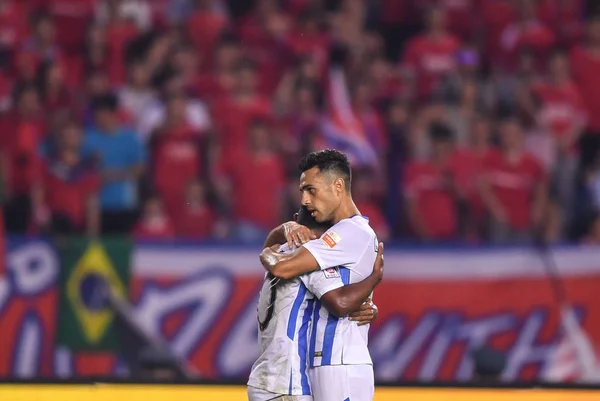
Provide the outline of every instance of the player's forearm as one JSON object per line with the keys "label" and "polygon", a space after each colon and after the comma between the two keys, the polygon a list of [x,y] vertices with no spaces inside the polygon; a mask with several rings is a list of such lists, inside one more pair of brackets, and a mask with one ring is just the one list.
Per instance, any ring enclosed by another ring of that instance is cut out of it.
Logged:
{"label": "player's forearm", "polygon": [[269,248],[265,248],[260,256],[260,260],[264,268],[274,276],[285,280],[293,278],[319,269],[319,267],[310,254],[310,253],[302,248],[291,254],[286,254],[278,253]]}
{"label": "player's forearm", "polygon": [[375,288],[381,280],[373,275],[371,275],[363,281],[344,286],[324,294],[321,300],[325,305],[329,311],[339,317],[343,317],[360,309],[361,305],[369,298]]}
{"label": "player's forearm", "polygon": [[285,262],[289,259],[289,254],[284,254],[278,253],[269,248],[265,248],[261,254],[260,259],[261,263],[266,270],[274,276],[284,279],[289,279],[295,276],[287,276],[287,274],[283,274],[283,270]]}

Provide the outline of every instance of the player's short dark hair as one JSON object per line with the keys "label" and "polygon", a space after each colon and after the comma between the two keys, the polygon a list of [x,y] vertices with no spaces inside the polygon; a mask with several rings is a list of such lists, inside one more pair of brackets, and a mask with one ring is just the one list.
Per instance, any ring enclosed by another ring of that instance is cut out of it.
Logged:
{"label": "player's short dark hair", "polygon": [[331,172],[344,179],[346,191],[350,191],[351,183],[351,169],[349,161],[346,155],[342,152],[332,149],[323,150],[312,152],[305,156],[301,161],[299,165],[299,171],[304,172],[317,166],[320,172]]}
{"label": "player's short dark hair", "polygon": [[306,206],[301,206],[297,214],[297,223],[305,226],[312,230],[328,230],[332,226],[330,222],[317,222],[315,218],[311,214],[311,213]]}

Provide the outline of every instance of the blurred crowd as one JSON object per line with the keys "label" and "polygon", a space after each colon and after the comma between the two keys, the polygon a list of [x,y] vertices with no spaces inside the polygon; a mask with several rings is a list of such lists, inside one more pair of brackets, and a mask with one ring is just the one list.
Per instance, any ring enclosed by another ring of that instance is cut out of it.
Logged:
{"label": "blurred crowd", "polygon": [[592,1],[575,0],[0,0],[0,162],[5,230],[22,234],[131,234],[142,239],[209,239],[262,240],[270,229],[291,217],[299,202],[297,162],[309,151],[333,146],[349,152],[354,165],[353,194],[357,205],[381,238],[428,242],[522,244],[573,240],[600,243],[600,22]]}

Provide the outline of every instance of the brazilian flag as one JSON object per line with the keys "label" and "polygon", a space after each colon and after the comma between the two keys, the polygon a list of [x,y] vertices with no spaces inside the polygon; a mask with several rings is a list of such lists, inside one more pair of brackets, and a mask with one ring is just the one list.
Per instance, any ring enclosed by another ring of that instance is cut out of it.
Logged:
{"label": "brazilian flag", "polygon": [[109,306],[108,299],[109,291],[117,296],[126,297],[129,284],[129,272],[132,243],[128,238],[116,238],[93,240],[82,238],[68,238],[58,245],[61,255],[61,281],[62,285],[58,331],[58,343],[73,350],[106,351],[118,349],[118,340],[113,326],[114,314]]}

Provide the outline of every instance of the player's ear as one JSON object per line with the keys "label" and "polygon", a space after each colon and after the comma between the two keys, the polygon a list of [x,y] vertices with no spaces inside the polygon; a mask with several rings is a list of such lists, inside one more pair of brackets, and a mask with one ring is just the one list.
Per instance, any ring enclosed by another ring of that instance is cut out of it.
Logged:
{"label": "player's ear", "polygon": [[341,192],[345,191],[345,183],[343,178],[339,177],[335,179],[333,183],[335,190],[336,188],[337,193],[341,193]]}
{"label": "player's ear", "polygon": [[293,217],[293,221],[298,222],[299,217],[299,213],[294,213]]}

